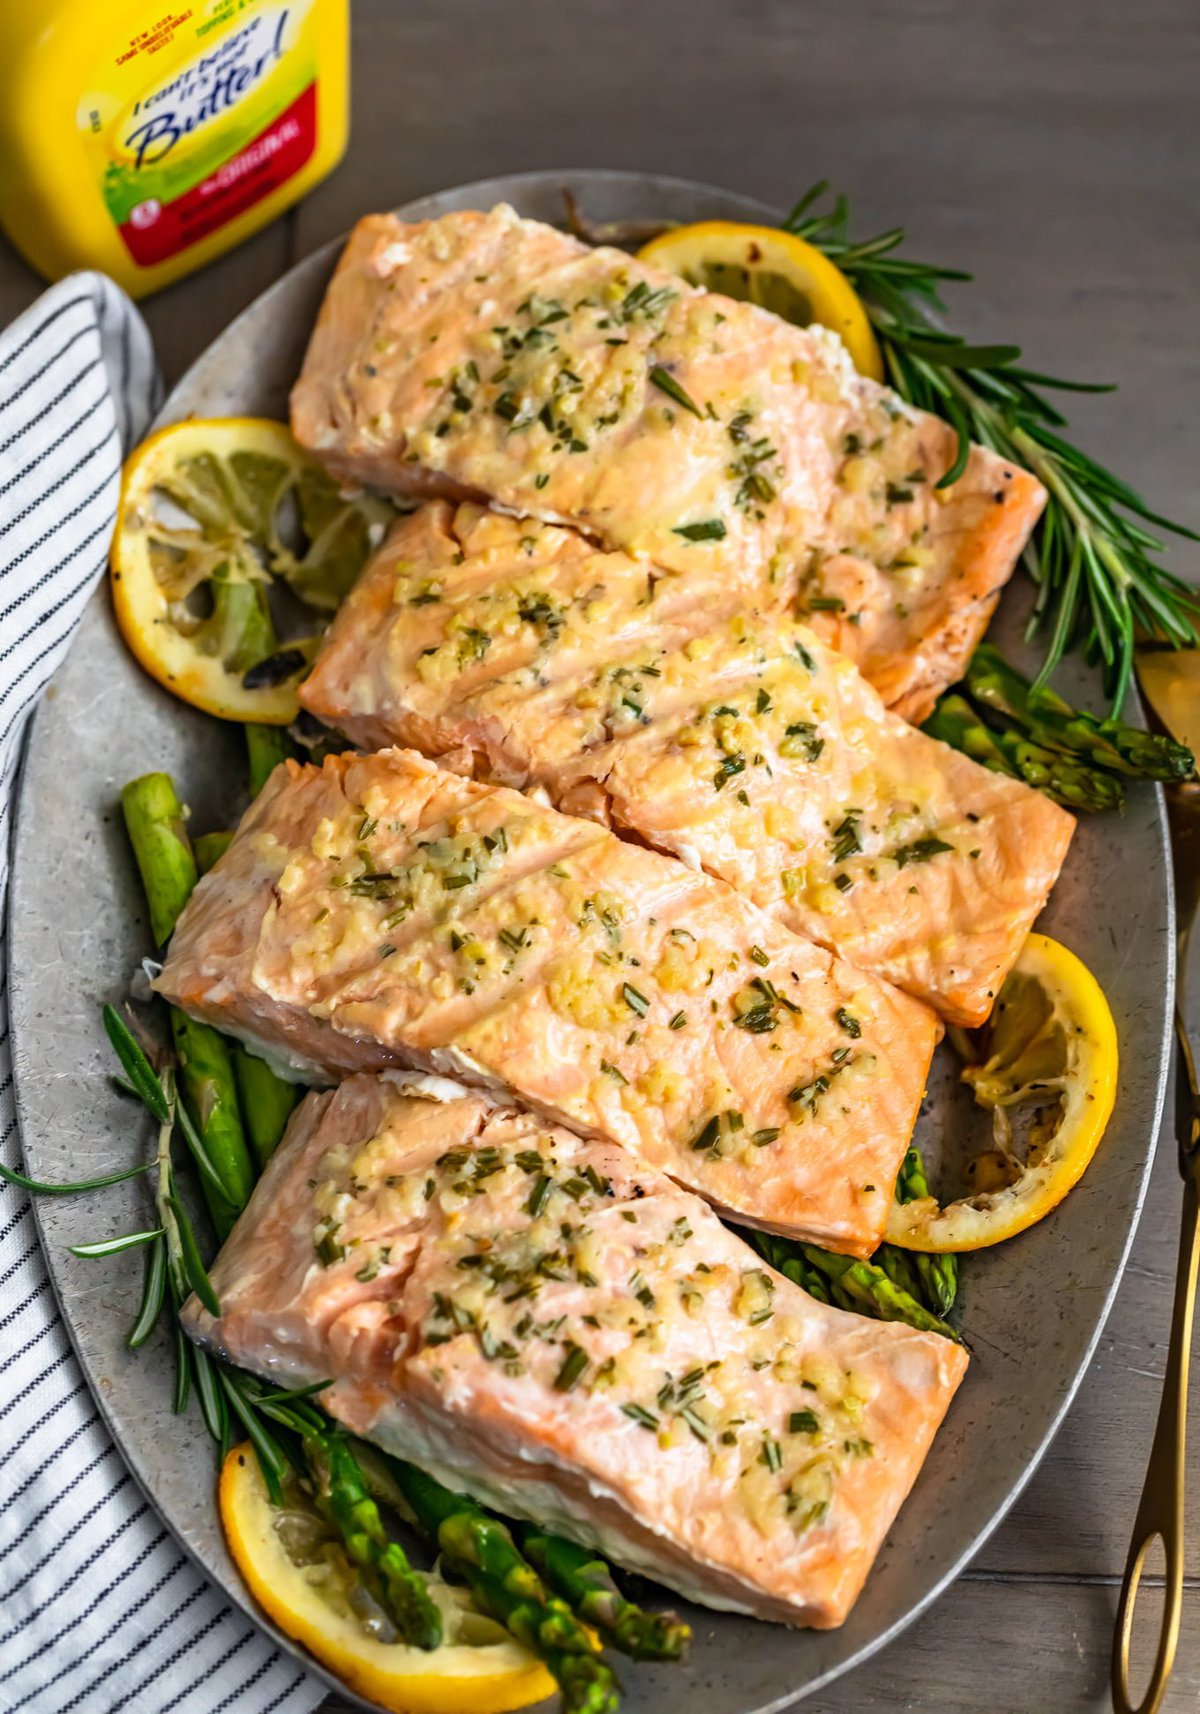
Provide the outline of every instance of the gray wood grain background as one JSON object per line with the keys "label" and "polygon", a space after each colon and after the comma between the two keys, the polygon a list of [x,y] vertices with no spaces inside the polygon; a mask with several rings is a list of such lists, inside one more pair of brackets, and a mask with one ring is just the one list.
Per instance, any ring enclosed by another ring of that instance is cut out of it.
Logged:
{"label": "gray wood grain background", "polygon": [[[1192,0],[912,0],[569,0],[406,0],[354,0],[353,136],[345,165],[300,208],[222,261],[145,306],[168,377],[173,380],[230,318],[292,262],[369,210],[486,174],[557,165],[643,168],[709,180],[783,205],[824,176],[851,196],[860,232],[906,224],[914,252],[973,270],[979,283],[956,294],[954,322],[973,335],[1019,340],[1035,366],[1120,383],[1118,399],[1081,399],[1071,413],[1079,438],[1143,489],[1157,507],[1198,527],[1200,309],[1200,10]],[[805,1705],[816,1714],[1098,1713],[1108,1708],[1108,1656],[1116,1593],[1157,1406],[1169,1322],[1178,1199],[1172,1149],[1163,1147],[1123,1293],[1075,1407],[1030,1488],[965,1576],[924,1619],[871,1663]],[[1181,1714],[1200,1703],[1200,1401],[1196,1402],[1185,1632],[1166,1710]],[[0,244],[0,323],[19,312],[40,289],[34,276]],[[1200,576],[1200,551],[1184,548],[1172,560],[1187,576]]]}

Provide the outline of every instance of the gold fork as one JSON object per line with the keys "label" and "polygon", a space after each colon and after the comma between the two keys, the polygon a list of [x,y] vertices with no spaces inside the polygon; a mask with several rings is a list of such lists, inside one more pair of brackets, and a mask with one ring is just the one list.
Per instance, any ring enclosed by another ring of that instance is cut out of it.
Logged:
{"label": "gold fork", "polygon": [[[1200,1243],[1200,1083],[1187,1029],[1183,993],[1189,936],[1200,902],[1200,783],[1186,782],[1166,788],[1176,899],[1178,985],[1175,1018],[1177,1046],[1175,1121],[1179,1168],[1184,1188],[1171,1334],[1158,1419],[1123,1579],[1112,1655],[1112,1698],[1116,1714],[1155,1714],[1162,1702],[1178,1645],[1183,1600],[1185,1453],[1188,1385]],[[1151,645],[1139,652],[1138,677],[1153,716],[1170,734],[1200,755],[1200,650],[1170,651]],[[1163,1543],[1166,1565],[1163,1612],[1151,1678],[1141,1702],[1134,1705],[1129,1687],[1131,1640],[1137,1596],[1147,1555],[1156,1537]]]}

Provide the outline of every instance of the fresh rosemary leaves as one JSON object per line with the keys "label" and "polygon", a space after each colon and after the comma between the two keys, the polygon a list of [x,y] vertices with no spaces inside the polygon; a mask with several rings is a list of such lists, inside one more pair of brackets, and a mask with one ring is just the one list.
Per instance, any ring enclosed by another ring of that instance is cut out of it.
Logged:
{"label": "fresh rosemary leaves", "polygon": [[823,213],[816,209],[829,188],[824,181],[806,192],[783,225],[829,257],[851,281],[870,317],[893,388],[908,401],[947,420],[959,433],[958,455],[940,483],[945,487],[962,473],[972,439],[1032,471],[1048,490],[1048,505],[1025,551],[1025,563],[1038,589],[1029,634],[1049,630],[1049,642],[1036,684],[1043,685],[1068,649],[1081,643],[1089,660],[1100,664],[1115,713],[1120,711],[1129,686],[1136,636],[1143,631],[1181,647],[1200,643],[1200,593],[1154,560],[1164,545],[1153,529],[1200,541],[1196,533],[1152,511],[1140,494],[1060,435],[1067,422],[1045,391],[1103,392],[1108,386],[1068,381],[1021,367],[1015,345],[972,345],[938,325],[942,283],[970,279],[967,273],[916,261],[898,253],[905,234],[899,227],[857,243],[849,237],[849,205],[842,195]]}

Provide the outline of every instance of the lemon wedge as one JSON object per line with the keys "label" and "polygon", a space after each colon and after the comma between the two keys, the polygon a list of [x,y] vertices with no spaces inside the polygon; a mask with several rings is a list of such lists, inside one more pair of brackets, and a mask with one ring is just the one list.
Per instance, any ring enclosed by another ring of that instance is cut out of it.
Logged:
{"label": "lemon wedge", "polygon": [[395,1714],[506,1714],[554,1694],[555,1684],[546,1668],[497,1623],[473,1610],[465,1593],[431,1574],[429,1590],[442,1612],[446,1642],[429,1652],[384,1639],[349,1604],[346,1579],[339,1572],[339,1550],[301,1496],[285,1493],[284,1508],[273,1507],[250,1442],[234,1448],[225,1459],[219,1482],[219,1510],[229,1549],[251,1593],[278,1627],[305,1647],[354,1691]]}
{"label": "lemon wedge", "polygon": [[1074,954],[1050,937],[1031,933],[983,1028],[960,1037],[969,1059],[962,1074],[977,1102],[992,1115],[993,1147],[967,1162],[968,1195],[941,1207],[933,1196],[891,1206],[886,1236],[893,1244],[927,1253],[968,1251],[994,1245],[1033,1225],[1051,1211],[1075,1185],[1093,1157],[1112,1113],[1117,1087],[1118,1051],[1116,1028],[1106,999],[1094,976]]}
{"label": "lemon wedge", "polygon": [[285,725],[297,714],[296,687],[316,648],[315,635],[279,645],[272,610],[287,585],[295,619],[319,630],[318,614],[332,612],[353,583],[394,513],[374,496],[342,494],[332,479],[297,447],[285,425],[262,418],[192,419],[170,426],[142,443],[126,462],[110,560],[114,610],[122,634],[141,666],[178,697],[221,718]]}
{"label": "lemon wedge", "polygon": [[821,252],[801,238],[776,228],[720,221],[712,221],[673,228],[638,251],[639,259],[667,270],[694,285],[763,307],[800,327],[816,323],[839,334],[859,372],[881,382],[884,378],[883,362],[864,306],[845,275]]}

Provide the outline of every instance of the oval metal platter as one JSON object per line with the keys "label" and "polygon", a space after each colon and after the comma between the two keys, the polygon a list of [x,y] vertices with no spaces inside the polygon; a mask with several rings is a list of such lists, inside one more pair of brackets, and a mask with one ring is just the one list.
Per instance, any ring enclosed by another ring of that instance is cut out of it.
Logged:
{"label": "oval metal platter", "polygon": [[[1079,1385],[1120,1279],[1142,1198],[1162,1107],[1173,974],[1172,914],[1162,810],[1156,792],[1135,787],[1127,814],[1084,820],[1043,925],[1088,962],[1109,996],[1121,1035],[1122,1071],[1118,1109],[1089,1174],[1057,1212],[1029,1233],[964,1265],[960,1318],[974,1355],[965,1384],[850,1618],[837,1632],[802,1632],[693,1608],[694,1650],[686,1667],[622,1666],[627,1714],[768,1714],[811,1692],[885,1644],[929,1604],[968,1562],[1028,1480]],[[201,827],[223,826],[243,807],[241,734],[179,704],[144,676],[122,647],[102,589],[91,603],[71,653],[34,722],[19,808],[10,946],[17,1091],[28,1169],[41,1179],[87,1177],[146,1157],[149,1128],[109,1086],[110,1056],[100,1023],[101,1002],[123,996],[151,940],[116,801],[122,782],[150,768],[172,772]],[[91,1197],[43,1200],[36,1210],[52,1276],[82,1364],[122,1451],[147,1493],[194,1558],[245,1612],[269,1631],[227,1555],[215,1511],[213,1453],[195,1411],[181,1419],[170,1414],[170,1349],[161,1335],[135,1356],[123,1344],[139,1299],[141,1263],[79,1261],[66,1246],[144,1223],[146,1188],[137,1180]],[[281,418],[338,246],[304,260],[233,323],[174,389],[161,418],[255,413]],[[423,199],[399,211],[412,220],[508,200],[526,215],[560,221],[562,184],[571,184],[591,218],[776,219],[757,202],[685,181],[614,172],[557,172],[491,180]],[[949,1067],[932,1083],[918,1138],[932,1149],[958,1123]],[[1008,595],[998,626],[1003,642],[1019,651],[1020,588]],[[1069,666],[1062,687],[1085,698],[1095,686]],[[276,1640],[334,1688],[343,1689],[277,1631]]]}

